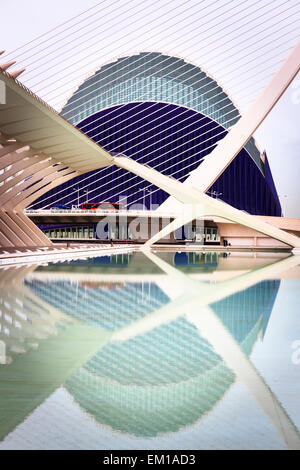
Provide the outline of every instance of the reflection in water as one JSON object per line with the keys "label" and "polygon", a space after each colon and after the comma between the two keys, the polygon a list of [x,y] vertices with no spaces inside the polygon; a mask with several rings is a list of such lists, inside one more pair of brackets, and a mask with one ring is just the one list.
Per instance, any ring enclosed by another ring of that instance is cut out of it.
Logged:
{"label": "reflection in water", "polygon": [[127,325],[153,311],[160,306],[168,302],[168,297],[153,283],[118,283],[118,289],[115,284],[102,282],[97,287],[92,289],[86,283],[90,281],[60,281],[47,283],[36,280],[25,282],[28,287],[41,299],[56,308],[61,310],[72,318],[76,318],[85,323],[99,326],[111,330]]}
{"label": "reflection in water", "polygon": [[[219,252],[207,252],[203,253],[195,252],[177,252],[174,256],[174,264],[177,266],[186,266],[197,267],[201,266],[203,268],[211,268],[213,271],[218,264],[218,261],[220,254]],[[223,253],[226,254],[228,253]]]}
{"label": "reflection in water", "polygon": [[[19,424],[56,389],[63,385],[79,406],[101,425],[105,425],[119,432],[139,437],[155,437],[188,427],[212,411],[236,381],[242,381],[289,448],[298,448],[300,440],[298,432],[270,389],[259,375],[248,358],[258,338],[265,334],[280,282],[271,279],[300,262],[294,257],[259,264],[259,268],[251,271],[244,269],[242,274],[233,273],[228,280],[228,272],[222,282],[211,282],[210,275],[220,267],[219,254],[177,253],[163,253],[159,257],[152,253],[138,253],[115,260],[96,259],[41,267],[29,267],[0,271],[1,296],[0,367],[0,409],[1,415],[0,434],[1,440]],[[194,275],[205,276],[204,280],[197,279]]]}

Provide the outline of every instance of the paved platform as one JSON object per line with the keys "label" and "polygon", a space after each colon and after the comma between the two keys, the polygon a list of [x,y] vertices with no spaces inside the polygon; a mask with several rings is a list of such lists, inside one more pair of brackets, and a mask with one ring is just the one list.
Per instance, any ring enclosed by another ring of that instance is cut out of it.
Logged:
{"label": "paved platform", "polygon": [[154,251],[166,251],[171,250],[178,249],[178,251],[189,251],[196,252],[194,251],[209,252],[226,252],[224,253],[233,252],[250,252],[273,253],[287,253],[292,251],[292,247],[268,247],[246,246],[229,246],[225,247],[221,245],[199,245],[195,244],[187,245],[161,244],[163,245],[153,245],[151,249]]}
{"label": "paved platform", "polygon": [[[140,244],[99,244],[95,243],[83,244],[71,244],[68,247],[66,243],[56,243],[53,247],[11,248],[0,248],[0,266],[6,266],[10,265],[52,262],[62,260],[82,258],[87,257],[104,256],[108,256],[119,253],[127,253],[139,250],[143,246]],[[163,244],[152,246],[152,251],[172,251],[176,250],[181,251],[193,252],[197,251],[202,252],[222,252],[224,253],[237,252],[284,253],[292,251],[290,248],[277,248],[234,246],[236,247],[212,246],[206,246],[194,244],[186,245]]]}
{"label": "paved platform", "polygon": [[64,244],[61,246],[55,245],[54,247],[28,248],[0,248],[0,266],[6,266],[15,264],[40,263],[71,259],[75,259],[83,257],[106,256],[119,253],[127,253],[136,250],[136,246],[132,245],[114,245],[108,244],[82,245],[84,244],[67,246]]}

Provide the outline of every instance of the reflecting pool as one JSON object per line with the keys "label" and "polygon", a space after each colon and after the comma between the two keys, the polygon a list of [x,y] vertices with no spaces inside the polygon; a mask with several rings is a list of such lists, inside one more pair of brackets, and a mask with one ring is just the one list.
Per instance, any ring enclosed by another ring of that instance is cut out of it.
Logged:
{"label": "reflecting pool", "polygon": [[137,252],[69,261],[46,265],[25,265],[0,270],[0,449],[300,449],[300,323],[299,319],[300,257],[277,253],[234,253],[170,251]]}

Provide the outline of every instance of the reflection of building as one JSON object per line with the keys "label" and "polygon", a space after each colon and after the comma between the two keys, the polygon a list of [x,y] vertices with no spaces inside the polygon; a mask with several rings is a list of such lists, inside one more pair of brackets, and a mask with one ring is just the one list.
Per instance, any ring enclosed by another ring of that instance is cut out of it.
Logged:
{"label": "reflection of building", "polygon": [[[208,341],[200,336],[196,328],[182,316],[168,323],[119,343],[108,343],[74,375],[67,380],[65,386],[77,403],[98,421],[120,431],[140,436],[154,436],[160,433],[171,432],[193,423],[210,410],[223,396],[235,379],[233,372],[227,367]],[[114,331],[144,317],[148,314],[169,303],[169,299],[159,287],[152,283],[126,283],[119,289],[111,291],[109,283],[106,289],[87,290],[78,283],[65,281],[47,282],[33,280],[27,282],[27,286],[41,299],[53,306],[62,308],[65,314],[90,326],[103,328]],[[265,330],[278,288],[279,281],[265,281],[211,305],[214,311],[231,333],[248,356],[259,334]]]}
{"label": "reflection of building", "polygon": [[215,252],[202,253],[200,252],[177,252],[174,256],[174,264],[177,266],[183,266],[194,267],[198,268],[200,266],[206,268],[213,268],[209,270],[214,270],[218,264],[218,259],[221,253]]}
{"label": "reflection of building", "polygon": [[[180,59],[156,53],[140,53],[139,55],[123,58],[102,67],[92,76],[82,83],[63,108],[62,115],[75,124],[110,152],[125,154],[166,174],[173,174],[176,179],[184,180],[192,169],[197,167],[201,159],[210,152],[221,138],[225,136],[230,126],[237,122],[239,115],[238,110],[223,89],[201,69]],[[281,215],[280,205],[271,174],[266,154],[261,154],[252,137],[245,147],[214,184],[210,191],[233,206],[254,214],[269,215]],[[166,198],[168,194],[152,186],[153,195],[145,189],[149,185],[140,178],[115,167],[110,167],[74,179],[49,192],[50,198],[46,201],[50,206],[55,202],[57,190],[65,189],[59,196],[63,196],[62,203],[77,202],[77,196],[69,189],[75,186],[80,188],[89,183],[89,198],[94,201],[118,199],[119,195],[126,196],[128,204],[135,202],[150,204],[161,204]]]}
{"label": "reflection of building", "polygon": [[129,263],[132,254],[124,253],[118,253],[110,255],[102,256],[96,256],[92,258],[84,259],[77,259],[70,261],[62,261],[61,264],[65,264],[74,266],[79,265],[100,267],[105,266],[114,267],[127,266]]}
{"label": "reflection of building", "polygon": [[[267,278],[273,278],[297,264],[297,257],[288,257],[265,267],[232,277],[222,282],[199,282],[179,271],[162,259],[150,252],[147,256],[164,274],[143,277],[140,264],[135,265],[136,281],[129,275],[120,289],[110,291],[111,281],[119,279],[121,275],[108,267],[99,272],[99,267],[76,265],[43,266],[31,274],[33,267],[6,269],[0,277],[1,293],[1,322],[0,341],[5,344],[5,365],[0,368],[0,440],[6,436],[56,390],[63,385],[73,396],[75,400],[92,418],[122,433],[151,437],[162,433],[175,432],[182,427],[191,425],[211,410],[236,380],[243,383],[278,431],[288,448],[299,448],[299,433],[272,391],[263,380],[247,357],[260,333],[264,333],[280,281],[263,281]],[[89,279],[108,280],[101,289],[87,289],[80,284]],[[107,310],[107,297],[113,297],[113,309]],[[74,298],[64,295],[70,289]],[[71,268],[72,276],[63,274]],[[25,286],[21,281],[27,272]],[[19,343],[26,348],[15,348]],[[18,298],[17,306],[12,304]]]}
{"label": "reflection of building", "polygon": [[[74,373],[96,353],[104,342],[108,339],[109,333],[105,330],[82,324],[71,318],[38,297],[22,283],[22,276],[34,270],[35,266],[27,266],[0,270],[0,366],[0,442],[12,431],[33,411],[39,406]],[[5,357],[1,356],[5,352]]]}
{"label": "reflection of building", "polygon": [[160,306],[168,303],[168,298],[154,283],[124,283],[119,289],[111,290],[111,280],[107,283],[103,282],[101,289],[87,289],[79,282],[59,281],[48,283],[36,281],[26,283],[36,295],[43,300],[54,307],[61,309],[64,313],[85,323],[95,326],[100,326],[111,331],[123,327],[155,310]]}

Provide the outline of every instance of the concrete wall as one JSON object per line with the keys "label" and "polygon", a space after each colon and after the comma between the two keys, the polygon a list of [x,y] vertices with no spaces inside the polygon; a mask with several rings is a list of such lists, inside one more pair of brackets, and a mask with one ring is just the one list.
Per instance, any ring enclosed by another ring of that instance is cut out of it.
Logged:
{"label": "concrete wall", "polygon": [[[287,245],[279,241],[273,239],[253,230],[230,222],[225,221],[221,222],[217,222],[219,232],[221,239],[221,243],[222,245],[225,238],[232,246],[253,246],[271,248],[280,248],[287,247]],[[272,217],[262,216],[256,216],[260,219],[275,226],[299,237],[300,235],[300,218],[294,218]]]}

